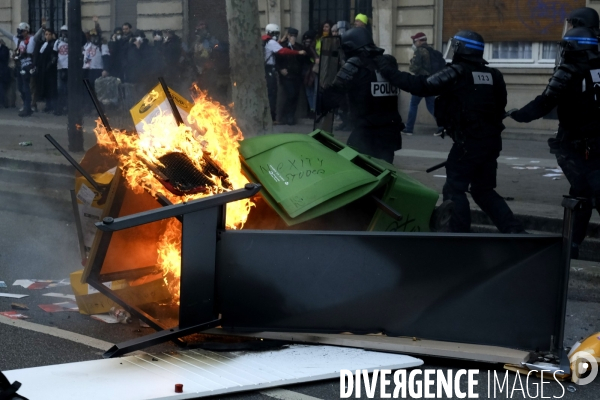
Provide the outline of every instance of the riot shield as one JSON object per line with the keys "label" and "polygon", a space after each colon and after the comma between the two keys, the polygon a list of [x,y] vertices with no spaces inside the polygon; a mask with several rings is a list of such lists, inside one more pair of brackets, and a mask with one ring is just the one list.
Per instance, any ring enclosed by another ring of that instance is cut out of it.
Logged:
{"label": "riot shield", "polygon": [[340,68],[341,58],[341,42],[339,37],[328,37],[322,38],[317,93],[317,100],[314,124],[314,129],[320,129],[333,134],[333,126],[335,113],[334,110],[324,111],[322,105],[322,95],[324,90],[332,84]]}

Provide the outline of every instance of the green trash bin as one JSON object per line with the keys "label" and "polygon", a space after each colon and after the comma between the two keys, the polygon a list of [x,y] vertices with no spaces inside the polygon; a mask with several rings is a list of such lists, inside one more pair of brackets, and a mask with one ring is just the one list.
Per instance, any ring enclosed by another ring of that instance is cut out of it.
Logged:
{"label": "green trash bin", "polygon": [[[328,222],[327,226],[334,230],[342,229],[342,225],[353,225],[349,219],[366,219],[365,229],[372,231],[425,232],[430,231],[430,220],[438,199],[438,193],[384,161],[360,154],[323,131],[318,130],[310,134],[278,134],[262,136],[242,141],[240,148],[243,171],[250,180],[263,185],[262,197],[284,222],[288,226],[298,226],[303,223],[338,215],[335,223]],[[346,210],[342,215],[339,210]]]}

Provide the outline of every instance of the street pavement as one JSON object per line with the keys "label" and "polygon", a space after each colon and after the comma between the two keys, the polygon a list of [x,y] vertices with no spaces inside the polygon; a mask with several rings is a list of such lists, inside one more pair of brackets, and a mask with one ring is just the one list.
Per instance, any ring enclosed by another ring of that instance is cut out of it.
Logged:
{"label": "street pavement", "polygon": [[[70,286],[34,291],[11,285],[16,279],[65,279],[72,272],[82,268],[79,255],[71,205],[68,190],[73,188],[72,170],[61,156],[50,145],[43,136],[49,132],[64,145],[68,145],[65,118],[36,114],[28,119],[18,119],[14,110],[0,110],[0,226],[4,227],[0,239],[0,279],[10,286],[0,292],[26,294],[30,296],[19,300],[0,298],[0,311],[8,311],[12,302],[25,303],[30,310],[23,312],[30,317],[27,321],[42,327],[52,327],[110,343],[115,343],[145,335],[154,331],[149,328],[141,328],[137,319],[130,325],[106,324],[75,312],[48,313],[39,308],[39,304],[58,303],[61,299],[42,296],[49,292],[71,293]],[[515,198],[508,202],[517,213],[562,218],[561,196],[568,192],[568,184],[562,176],[558,181],[544,176],[547,168],[555,168],[556,164],[540,136],[537,132],[524,139],[506,139],[498,170],[498,190],[502,196]],[[0,323],[0,371],[79,361],[100,359],[103,352],[100,348],[77,343],[75,338],[66,334],[61,338],[24,328]],[[575,262],[572,266],[572,278],[567,315],[566,341],[570,344],[600,330],[600,301],[597,288],[600,283],[597,263]],[[395,164],[425,184],[441,192],[444,169],[427,175],[425,169],[442,161],[451,145],[450,140],[433,137],[428,127],[417,127],[415,136],[404,136],[404,149],[397,153]],[[296,385],[277,391],[267,391],[215,397],[221,399],[339,399],[339,380],[329,380],[324,382]],[[432,358],[425,358],[425,368],[457,369],[478,368],[485,377],[488,370],[501,372],[503,366]],[[576,387],[576,393],[566,392],[563,398],[582,399],[597,399],[600,388],[599,379],[587,387]],[[275,131],[307,133],[312,127],[305,123],[294,127],[276,126]],[[86,150],[95,143],[90,127],[94,120],[88,117],[84,125]],[[554,383],[545,386],[545,396],[561,396],[561,387]],[[487,398],[487,380],[481,379],[477,392],[481,398]],[[148,351],[176,350],[172,343],[152,347]],[[515,166],[539,166],[539,169],[514,169]],[[23,141],[31,141],[34,146],[22,147],[17,144]],[[342,141],[347,138],[348,132],[335,133]],[[0,322],[10,321],[0,315]],[[599,222],[596,213],[593,221]]]}

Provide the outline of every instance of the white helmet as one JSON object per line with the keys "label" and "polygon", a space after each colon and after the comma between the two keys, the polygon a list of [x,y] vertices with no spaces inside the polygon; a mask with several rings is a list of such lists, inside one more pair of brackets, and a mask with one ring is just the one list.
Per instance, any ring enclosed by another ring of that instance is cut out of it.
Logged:
{"label": "white helmet", "polygon": [[25,22],[21,22],[18,27],[18,29],[24,31],[24,30],[29,31],[30,31],[30,25]]}
{"label": "white helmet", "polygon": [[266,26],[266,30],[265,28],[267,34],[276,33],[280,33],[280,28],[277,24],[273,24],[271,23]]}
{"label": "white helmet", "polygon": [[68,27],[67,25],[63,25],[60,29],[60,31],[68,31]]}

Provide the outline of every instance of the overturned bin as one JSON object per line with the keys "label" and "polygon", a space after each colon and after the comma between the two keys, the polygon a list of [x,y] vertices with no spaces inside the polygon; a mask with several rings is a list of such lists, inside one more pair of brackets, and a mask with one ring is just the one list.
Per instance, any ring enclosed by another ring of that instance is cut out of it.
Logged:
{"label": "overturned bin", "polygon": [[361,154],[337,140],[331,134],[318,130],[308,135],[300,134],[282,134],[257,137],[240,142],[243,171],[250,180],[263,186],[260,197],[255,202],[257,206],[251,211],[245,229],[338,230],[404,232],[427,232],[436,228],[435,208],[438,197],[437,192],[425,186],[387,162]]}

